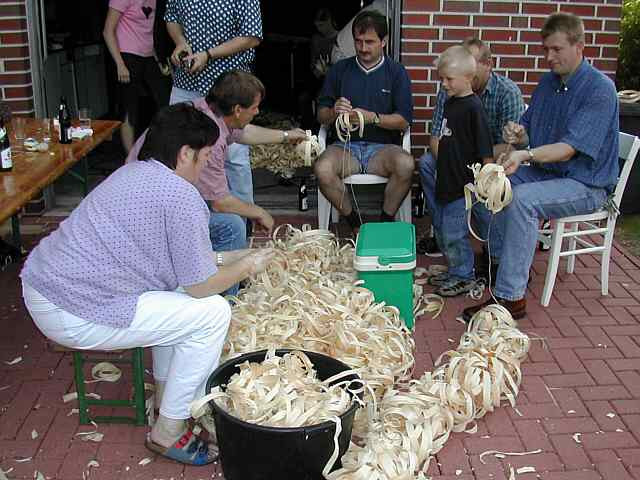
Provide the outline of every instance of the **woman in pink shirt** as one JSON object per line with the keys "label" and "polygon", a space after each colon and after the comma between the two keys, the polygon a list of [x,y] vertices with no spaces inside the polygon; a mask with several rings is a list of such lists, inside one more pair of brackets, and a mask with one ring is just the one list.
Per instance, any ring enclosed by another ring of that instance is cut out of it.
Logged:
{"label": "woman in pink shirt", "polygon": [[158,109],[168,105],[171,88],[171,78],[160,70],[154,49],[154,23],[156,11],[156,0],[110,0],[108,12],[103,32],[106,44],[116,64],[118,80],[122,86],[120,98],[122,111],[124,112],[124,123],[120,130],[123,144],[128,154],[135,140],[135,136],[140,134],[148,125],[140,125],[140,98],[145,94],[150,95],[154,100]]}

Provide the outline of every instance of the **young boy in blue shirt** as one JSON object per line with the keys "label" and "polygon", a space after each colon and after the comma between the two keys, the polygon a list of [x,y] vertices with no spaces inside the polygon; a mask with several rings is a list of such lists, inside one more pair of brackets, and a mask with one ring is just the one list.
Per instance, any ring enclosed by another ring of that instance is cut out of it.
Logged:
{"label": "young boy in blue shirt", "polygon": [[493,144],[488,121],[480,99],[472,92],[472,82],[476,69],[475,59],[469,50],[462,46],[453,46],[444,51],[436,63],[442,85],[449,97],[444,107],[444,114],[436,163],[436,204],[433,210],[433,222],[436,239],[448,262],[448,272],[429,278],[429,284],[439,287],[436,293],[443,296],[451,297],[468,292],[475,287],[474,256],[467,227],[464,194],[464,186],[475,179],[469,166],[479,162],[484,163],[492,161]]}

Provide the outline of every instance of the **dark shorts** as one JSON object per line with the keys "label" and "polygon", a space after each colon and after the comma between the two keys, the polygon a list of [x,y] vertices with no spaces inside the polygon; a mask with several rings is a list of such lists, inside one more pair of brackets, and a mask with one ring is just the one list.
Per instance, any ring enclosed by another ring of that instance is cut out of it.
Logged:
{"label": "dark shorts", "polygon": [[137,133],[141,132],[148,125],[140,125],[142,118],[150,119],[151,115],[142,115],[142,97],[152,97],[157,109],[168,106],[172,83],[171,77],[162,74],[154,57],[143,57],[128,53],[121,53],[123,60],[130,74],[130,82],[126,84],[120,83],[120,103],[123,120],[126,115]]}

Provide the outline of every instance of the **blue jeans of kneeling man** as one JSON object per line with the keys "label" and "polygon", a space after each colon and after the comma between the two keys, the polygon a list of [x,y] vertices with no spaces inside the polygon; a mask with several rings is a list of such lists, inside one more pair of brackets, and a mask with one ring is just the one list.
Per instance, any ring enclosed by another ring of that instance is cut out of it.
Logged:
{"label": "blue jeans of kneeling man", "polygon": [[[209,229],[212,246],[213,251],[218,251],[222,252],[242,249],[247,248],[246,233],[246,222],[244,218],[234,214],[211,212],[209,223]],[[235,295],[238,291],[240,285],[236,284],[223,293],[223,295]]]}
{"label": "blue jeans of kneeling man", "polygon": [[495,291],[496,296],[513,301],[524,297],[538,239],[539,219],[557,218],[590,213],[600,208],[605,204],[607,197],[606,189],[590,187],[570,178],[562,178],[535,166],[522,166],[510,177],[513,193],[513,201],[494,217],[482,204],[475,204],[474,213],[479,225],[480,233],[484,239],[490,233],[489,245],[491,256],[499,259],[499,263]]}

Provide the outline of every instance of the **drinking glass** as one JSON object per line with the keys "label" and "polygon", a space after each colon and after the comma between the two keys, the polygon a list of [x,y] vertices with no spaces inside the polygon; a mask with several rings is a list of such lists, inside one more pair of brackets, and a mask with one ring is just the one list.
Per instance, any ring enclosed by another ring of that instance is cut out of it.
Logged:
{"label": "drinking glass", "polygon": [[26,125],[27,119],[24,117],[12,117],[12,127],[14,134],[15,142],[11,147],[16,151],[22,151],[24,147],[24,141],[26,137]]}
{"label": "drinking glass", "polygon": [[26,136],[26,125],[27,119],[24,117],[13,117],[12,124],[16,141],[19,145],[23,143]]}
{"label": "drinking glass", "polygon": [[84,107],[86,108],[81,108],[78,110],[79,126],[82,128],[91,128],[91,109]]}

